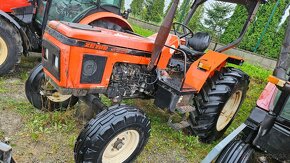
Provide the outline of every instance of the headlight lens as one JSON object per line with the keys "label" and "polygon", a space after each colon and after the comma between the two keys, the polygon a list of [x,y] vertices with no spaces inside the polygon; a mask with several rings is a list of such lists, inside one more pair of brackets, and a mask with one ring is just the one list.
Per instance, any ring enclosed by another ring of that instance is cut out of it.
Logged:
{"label": "headlight lens", "polygon": [[97,70],[97,64],[92,60],[86,60],[83,64],[83,69],[82,74],[86,76],[92,76]]}
{"label": "headlight lens", "polygon": [[58,70],[59,66],[59,58],[60,57],[56,56],[55,57],[54,65],[56,69],[57,68]]}
{"label": "headlight lens", "polygon": [[44,59],[47,60],[49,55],[49,50],[45,48],[44,51]]}

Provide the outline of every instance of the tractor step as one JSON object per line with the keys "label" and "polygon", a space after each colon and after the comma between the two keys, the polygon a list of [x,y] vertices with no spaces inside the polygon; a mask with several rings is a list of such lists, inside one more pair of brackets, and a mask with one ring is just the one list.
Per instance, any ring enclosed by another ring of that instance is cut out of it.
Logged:
{"label": "tractor step", "polygon": [[169,121],[168,124],[169,126],[175,130],[181,130],[190,126],[190,124],[186,121],[182,121],[178,123],[173,123]]}
{"label": "tractor step", "polygon": [[176,111],[182,114],[191,113],[189,112],[193,112],[197,109],[195,107],[188,105],[179,107],[175,110],[178,110]]}

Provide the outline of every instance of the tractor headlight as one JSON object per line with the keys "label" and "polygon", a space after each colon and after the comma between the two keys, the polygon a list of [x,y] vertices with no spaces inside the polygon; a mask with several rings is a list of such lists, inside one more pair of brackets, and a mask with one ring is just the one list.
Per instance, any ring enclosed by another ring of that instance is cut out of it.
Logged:
{"label": "tractor headlight", "polygon": [[49,55],[49,51],[46,47],[45,50],[44,59],[46,59],[47,60]]}
{"label": "tractor headlight", "polygon": [[59,69],[59,57],[57,56],[55,56],[54,65],[56,69]]}
{"label": "tractor headlight", "polygon": [[103,76],[107,60],[107,57],[100,56],[94,55],[85,54],[83,57],[82,69],[81,74],[81,83],[84,84],[96,84],[101,83]]}
{"label": "tractor headlight", "polygon": [[82,74],[85,76],[90,76],[94,75],[97,70],[97,66],[96,62],[95,62],[92,60],[87,60],[85,61],[84,61],[83,65],[83,69]]}

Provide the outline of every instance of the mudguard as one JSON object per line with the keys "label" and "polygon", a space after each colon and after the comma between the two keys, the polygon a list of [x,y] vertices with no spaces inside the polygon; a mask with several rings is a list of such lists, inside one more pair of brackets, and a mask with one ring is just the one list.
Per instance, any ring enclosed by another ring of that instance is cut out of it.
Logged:
{"label": "mudguard", "polygon": [[187,72],[185,82],[184,82],[186,87],[190,87],[194,89],[199,92],[200,91],[207,80],[209,78],[214,75],[215,71],[219,71],[225,66],[227,62],[236,64],[240,64],[243,63],[243,59],[235,56],[231,56],[217,52],[213,51],[209,51],[205,54],[199,59],[192,64]]}
{"label": "mudguard", "polygon": [[6,19],[8,20],[19,29],[21,29],[21,27],[17,21],[14,20],[16,19],[14,19],[8,14],[1,10],[0,11],[0,15]]}
{"label": "mudguard", "polygon": [[84,18],[80,21],[80,24],[89,24],[94,21],[97,20],[106,19],[111,21],[112,22],[117,24],[123,28],[123,29],[133,31],[133,29],[132,27],[127,20],[120,16],[113,13],[107,12],[98,12],[93,14],[92,14]]}
{"label": "mudguard", "polygon": [[28,37],[18,22],[14,19],[8,14],[1,10],[0,11],[0,16],[7,20],[8,21],[9,21],[18,29],[23,41],[24,55],[28,54],[28,50],[30,46],[30,42]]}

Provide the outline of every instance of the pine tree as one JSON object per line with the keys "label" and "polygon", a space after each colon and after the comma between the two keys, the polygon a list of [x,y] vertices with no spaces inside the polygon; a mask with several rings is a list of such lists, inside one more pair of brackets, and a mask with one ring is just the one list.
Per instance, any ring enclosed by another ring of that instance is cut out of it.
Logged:
{"label": "pine tree", "polygon": [[220,35],[222,34],[226,27],[230,19],[229,17],[228,19],[229,14],[233,11],[233,8],[231,4],[222,2],[215,2],[210,4],[210,7],[209,7],[205,9],[205,13],[207,17],[204,19],[204,23],[211,33],[212,35],[215,39],[219,39]]}
{"label": "pine tree", "polygon": [[[281,29],[277,31],[277,27],[280,22],[281,18],[283,15],[284,11],[288,5],[287,0],[281,0],[276,12],[266,32],[258,49],[257,48],[257,53],[263,55],[274,58],[278,57],[280,50],[281,44],[284,38],[284,34],[286,26],[286,22]],[[244,38],[239,47],[245,50],[253,51],[265,27],[275,5],[275,3],[269,3],[260,6],[255,22],[251,24]],[[234,40],[238,37],[241,30],[247,18],[247,12],[244,6],[237,6],[233,15],[224,34],[222,35],[221,39],[222,43],[226,44]]]}
{"label": "pine tree", "polygon": [[125,8],[125,0],[121,0],[121,10],[123,10],[124,12]]}
{"label": "pine tree", "polygon": [[165,0],[147,0],[145,5],[146,9],[146,14],[144,18],[147,21],[152,21],[158,23],[162,20],[164,7]]}
{"label": "pine tree", "polygon": [[193,2],[193,0],[183,0],[183,1],[179,7],[177,11],[176,16],[178,20],[177,21],[181,23],[184,21],[187,14],[188,13]]}
{"label": "pine tree", "polygon": [[133,0],[130,6],[132,11],[132,14],[135,16],[140,16],[142,14],[143,8],[144,0]]}
{"label": "pine tree", "polygon": [[170,8],[171,7],[174,0],[171,0],[164,14],[166,15],[168,12]]}

